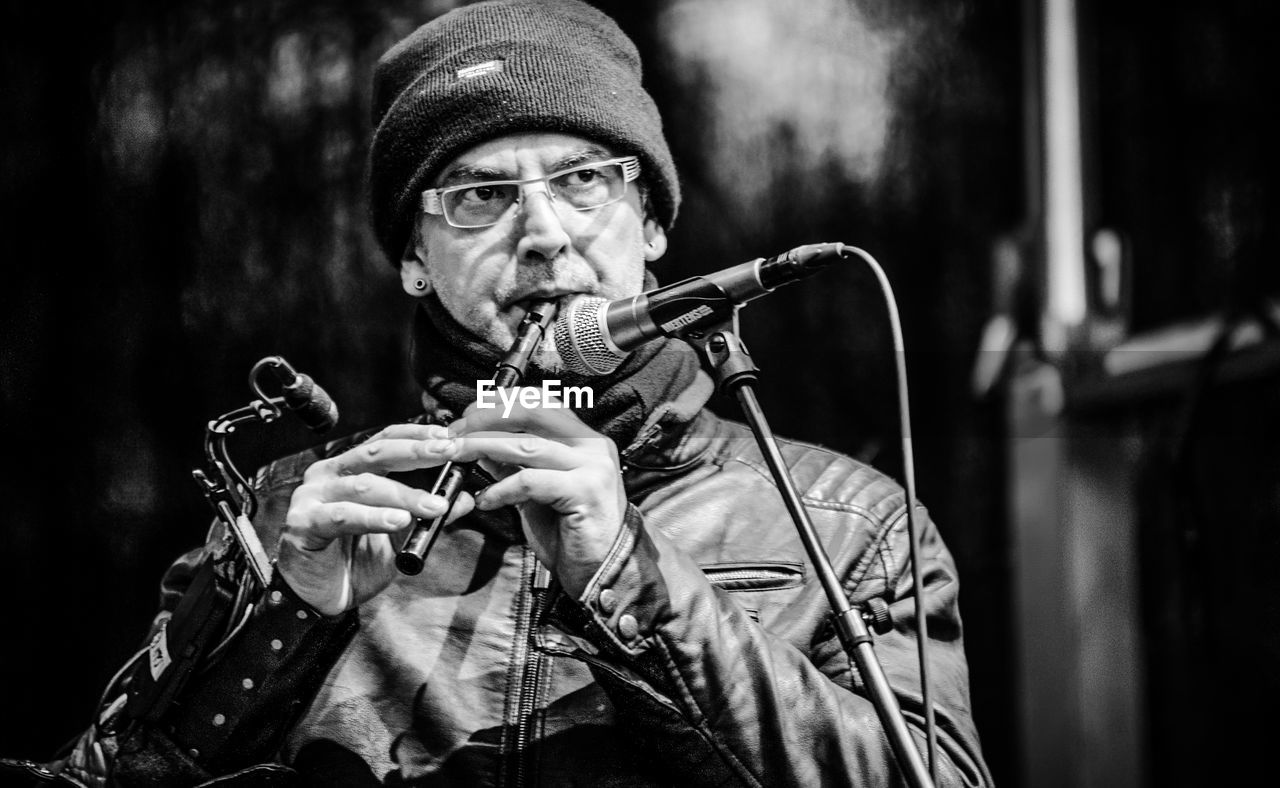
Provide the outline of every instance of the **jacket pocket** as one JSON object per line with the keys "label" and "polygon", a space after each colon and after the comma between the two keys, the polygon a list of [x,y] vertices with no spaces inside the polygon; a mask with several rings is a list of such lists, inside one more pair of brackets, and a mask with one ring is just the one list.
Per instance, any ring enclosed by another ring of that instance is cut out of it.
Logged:
{"label": "jacket pocket", "polygon": [[712,584],[729,591],[771,591],[795,587],[800,585],[805,577],[803,564],[791,562],[738,562],[701,565],[700,569]]}

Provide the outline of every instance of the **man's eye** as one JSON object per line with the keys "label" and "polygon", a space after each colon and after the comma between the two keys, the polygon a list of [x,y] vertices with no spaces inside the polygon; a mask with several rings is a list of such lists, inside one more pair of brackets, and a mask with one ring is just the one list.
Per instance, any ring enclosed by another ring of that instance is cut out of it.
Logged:
{"label": "man's eye", "polygon": [[591,184],[601,177],[601,172],[597,169],[585,169],[575,171],[564,176],[564,182],[570,186],[583,186]]}
{"label": "man's eye", "polygon": [[497,187],[491,186],[478,186],[471,188],[462,190],[460,194],[460,200],[467,203],[485,202],[498,198],[498,191]]}

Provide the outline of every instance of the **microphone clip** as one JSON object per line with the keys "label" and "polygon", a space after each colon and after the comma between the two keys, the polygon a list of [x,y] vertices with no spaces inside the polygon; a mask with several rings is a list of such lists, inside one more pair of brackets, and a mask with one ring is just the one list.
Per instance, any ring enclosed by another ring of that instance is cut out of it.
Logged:
{"label": "microphone clip", "polygon": [[734,306],[727,318],[722,318],[717,322],[708,326],[698,325],[679,331],[676,335],[697,349],[702,356],[705,365],[716,385],[716,392],[723,395],[731,392],[739,386],[752,383],[759,378],[759,370],[738,333],[738,316],[739,306]]}

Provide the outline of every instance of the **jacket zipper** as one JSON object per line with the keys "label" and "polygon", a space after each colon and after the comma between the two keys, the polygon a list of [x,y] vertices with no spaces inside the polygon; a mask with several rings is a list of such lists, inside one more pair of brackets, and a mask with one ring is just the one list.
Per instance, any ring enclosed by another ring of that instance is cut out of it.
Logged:
{"label": "jacket zipper", "polygon": [[803,579],[803,569],[798,565],[774,565],[772,566],[708,566],[700,567],[709,582],[717,586],[730,587],[739,586],[738,590],[771,590],[799,584]]}
{"label": "jacket zipper", "polygon": [[746,569],[707,573],[708,580],[714,584],[718,583],[739,582],[746,581],[750,582],[782,579],[787,580],[791,579],[790,575],[773,570],[749,570]]}
{"label": "jacket zipper", "polygon": [[533,564],[533,570],[523,572],[521,592],[526,594],[527,604],[522,606],[517,624],[517,638],[515,657],[521,666],[516,693],[516,732],[513,753],[515,759],[514,770],[509,772],[508,785],[519,788],[528,784],[528,774],[531,769],[530,745],[541,680],[543,658],[541,653],[533,647],[535,622],[545,601],[550,583],[550,572],[535,560],[531,548],[525,546],[527,561]]}

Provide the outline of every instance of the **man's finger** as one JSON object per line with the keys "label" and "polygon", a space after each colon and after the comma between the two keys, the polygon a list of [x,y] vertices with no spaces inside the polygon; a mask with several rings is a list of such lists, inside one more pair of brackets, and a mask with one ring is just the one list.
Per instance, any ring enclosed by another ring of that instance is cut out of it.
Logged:
{"label": "man's finger", "polygon": [[473,461],[481,458],[520,467],[534,467],[555,470],[571,470],[583,464],[579,450],[560,442],[531,433],[489,432],[476,432],[467,434],[456,439],[457,445],[455,461]]}
{"label": "man's finger", "polygon": [[446,502],[441,496],[428,493],[391,479],[372,473],[363,473],[352,476],[339,476],[325,480],[320,487],[321,502],[328,503],[347,501],[371,506],[401,508],[417,516],[434,517],[443,512]]}
{"label": "man's finger", "polygon": [[459,494],[449,515],[446,519],[446,524],[451,523],[472,512],[476,507],[476,501],[470,493],[464,491]]}
{"label": "man's finger", "polygon": [[386,426],[377,433],[368,437],[362,443],[389,438],[419,440],[443,439],[448,437],[447,429],[444,425],[428,424],[400,423]]}
{"label": "man's finger", "polygon": [[548,407],[545,403],[538,407],[527,407],[515,402],[508,412],[506,404],[493,408],[480,408],[474,404],[467,408],[463,417],[449,426],[449,433],[454,436],[475,432],[495,431],[518,432],[533,432],[570,441],[595,437],[600,434],[588,427],[571,409],[559,407]]}
{"label": "man's finger", "polygon": [[509,505],[518,505],[531,502],[546,505],[564,514],[568,514],[573,505],[582,495],[582,479],[574,475],[560,471],[535,468],[526,468],[499,481],[484,490],[476,501],[477,509],[490,510]]}
{"label": "man's finger", "polygon": [[312,504],[303,511],[291,510],[286,517],[285,537],[291,539],[299,548],[312,551],[324,549],[337,538],[349,535],[353,536],[371,533],[396,533],[412,523],[412,517],[409,512],[400,508],[377,507],[345,501],[333,503]]}
{"label": "man's finger", "polygon": [[307,470],[306,481],[312,481],[322,477],[354,475],[364,473],[382,474],[437,466],[451,458],[454,450],[454,441],[449,438],[434,438],[422,440],[399,438],[385,438],[364,443],[337,456],[314,464]]}

